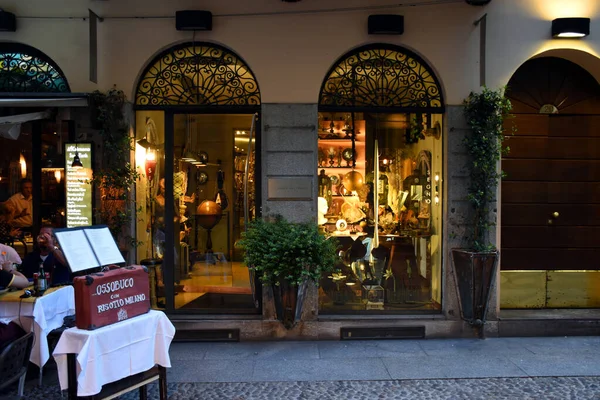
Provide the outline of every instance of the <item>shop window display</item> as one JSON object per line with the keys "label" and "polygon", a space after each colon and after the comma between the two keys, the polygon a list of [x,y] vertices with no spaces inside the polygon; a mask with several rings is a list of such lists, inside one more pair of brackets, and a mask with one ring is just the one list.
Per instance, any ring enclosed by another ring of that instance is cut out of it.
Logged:
{"label": "shop window display", "polygon": [[319,208],[318,223],[326,234],[337,237],[341,244],[341,262],[337,271],[322,278],[319,293],[320,313],[401,312],[408,310],[440,310],[441,253],[440,249],[441,225],[441,170],[442,166],[441,115],[409,114],[319,113],[319,143],[318,172]]}

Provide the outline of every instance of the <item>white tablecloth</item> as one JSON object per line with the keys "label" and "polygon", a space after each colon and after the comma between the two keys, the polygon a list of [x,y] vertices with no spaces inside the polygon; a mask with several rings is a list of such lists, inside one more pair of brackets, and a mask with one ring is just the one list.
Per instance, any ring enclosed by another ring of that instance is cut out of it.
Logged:
{"label": "white tablecloth", "polygon": [[68,386],[67,361],[67,354],[72,353],[77,354],[77,366],[78,396],[89,396],[99,393],[104,385],[150,369],[158,364],[164,367],[170,367],[169,347],[175,333],[175,328],[163,312],[152,310],[145,314],[94,330],[84,330],[73,328],[65,330],[53,354],[57,364],[61,390],[66,390]]}
{"label": "white tablecloth", "polygon": [[[42,297],[25,299],[22,301],[0,301],[0,323],[8,323],[13,321],[22,326],[25,331],[30,332],[34,332],[35,337],[30,358],[30,361],[39,366],[43,367],[50,357],[47,336],[51,331],[62,326],[64,317],[75,314],[75,307],[74,290],[72,286],[64,286],[46,294]],[[11,293],[11,295],[16,295],[16,293]]]}

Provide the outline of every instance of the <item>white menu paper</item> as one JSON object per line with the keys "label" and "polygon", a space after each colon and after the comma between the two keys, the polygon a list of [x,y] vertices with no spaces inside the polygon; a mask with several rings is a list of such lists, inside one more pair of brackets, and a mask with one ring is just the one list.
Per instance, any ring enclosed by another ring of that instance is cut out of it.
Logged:
{"label": "white menu paper", "polygon": [[54,233],[59,242],[72,273],[108,265],[113,264],[126,263],[119,249],[108,228],[103,225],[99,226],[56,229]]}

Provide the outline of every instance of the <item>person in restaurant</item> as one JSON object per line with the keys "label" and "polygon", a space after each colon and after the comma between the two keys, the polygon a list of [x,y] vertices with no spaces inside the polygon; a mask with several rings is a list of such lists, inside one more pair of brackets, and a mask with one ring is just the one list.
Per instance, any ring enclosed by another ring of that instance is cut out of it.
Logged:
{"label": "person in restaurant", "polygon": [[[14,288],[21,289],[25,288],[30,284],[27,278],[22,274],[13,268],[14,261],[18,259],[20,263],[20,259],[16,251],[8,246],[0,245],[3,253],[10,254],[6,261],[1,262],[0,275],[0,287],[5,289],[8,288]],[[13,341],[24,335],[25,333],[20,326],[13,322],[7,323],[9,324],[0,323],[0,350]],[[14,253],[9,251],[8,249],[12,249]]]}
{"label": "person in restaurant", "polygon": [[72,282],[71,272],[63,252],[58,248],[56,239],[53,233],[53,228],[47,225],[42,227],[39,234],[36,239],[36,244],[33,251],[27,255],[23,261],[21,270],[28,279],[33,279],[33,274],[39,271],[39,263],[43,262],[44,271],[50,273],[50,281],[53,286],[63,284],[67,284]]}
{"label": "person in restaurant", "polygon": [[6,201],[7,205],[11,207],[13,211],[13,216],[11,224],[14,228],[18,228],[24,232],[31,232],[33,221],[32,198],[32,181],[29,179],[23,179],[21,182],[21,191],[13,195]]}

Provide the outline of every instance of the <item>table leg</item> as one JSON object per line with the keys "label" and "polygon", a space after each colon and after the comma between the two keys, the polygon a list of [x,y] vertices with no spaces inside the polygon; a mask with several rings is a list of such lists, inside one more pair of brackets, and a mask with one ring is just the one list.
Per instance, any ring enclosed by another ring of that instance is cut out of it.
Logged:
{"label": "table leg", "polygon": [[167,400],[167,383],[166,368],[159,365],[158,367],[159,369],[159,399],[162,400]]}
{"label": "table leg", "polygon": [[155,309],[157,308],[157,304],[156,283],[156,267],[154,266],[148,266],[149,272],[150,290],[151,306],[154,310]]}
{"label": "table leg", "polygon": [[139,388],[139,399],[142,400],[147,400],[147,385],[144,385]]}
{"label": "table leg", "polygon": [[76,354],[70,353],[67,356],[67,365],[68,387],[68,400],[77,400],[77,379],[76,358]]}

